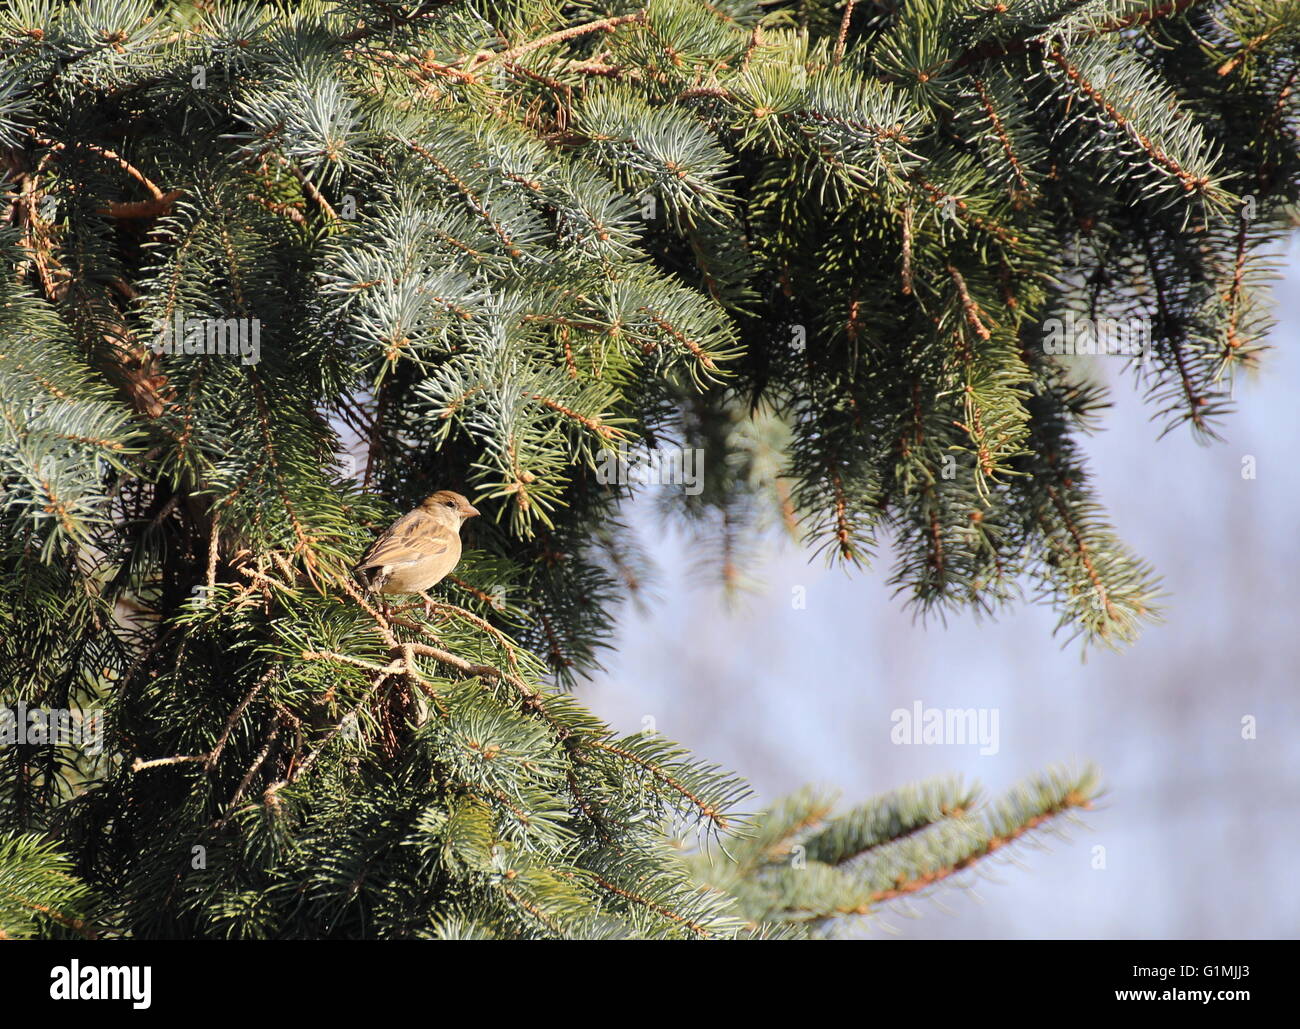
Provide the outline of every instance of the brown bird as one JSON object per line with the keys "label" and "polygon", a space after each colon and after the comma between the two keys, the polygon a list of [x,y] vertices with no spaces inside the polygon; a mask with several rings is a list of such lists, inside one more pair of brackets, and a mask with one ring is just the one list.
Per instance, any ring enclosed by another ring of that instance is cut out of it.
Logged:
{"label": "brown bird", "polygon": [[457,492],[443,490],[430,495],[416,508],[400,518],[378,537],[355,570],[370,591],[385,594],[423,594],[452,571],[460,559],[462,548],[459,532],[464,521],[481,513]]}

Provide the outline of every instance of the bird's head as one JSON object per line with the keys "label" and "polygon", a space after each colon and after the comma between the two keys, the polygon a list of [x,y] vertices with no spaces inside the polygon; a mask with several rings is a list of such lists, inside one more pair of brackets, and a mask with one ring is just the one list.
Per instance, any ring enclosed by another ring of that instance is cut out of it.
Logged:
{"label": "bird's head", "polygon": [[421,507],[431,512],[451,514],[458,518],[461,525],[468,518],[477,516],[481,513],[462,495],[453,491],[443,490],[434,493],[422,501]]}

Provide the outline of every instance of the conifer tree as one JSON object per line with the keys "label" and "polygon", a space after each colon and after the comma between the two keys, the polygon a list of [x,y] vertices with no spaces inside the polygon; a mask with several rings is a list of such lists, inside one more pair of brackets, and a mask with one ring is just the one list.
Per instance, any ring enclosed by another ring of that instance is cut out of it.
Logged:
{"label": "conifer tree", "polygon": [[[672,494],[664,513],[709,539],[721,583],[737,584],[744,550],[773,518],[831,561],[866,564],[886,542],[897,556],[892,581],[923,612],[966,606],[990,614],[1027,594],[1057,608],[1062,630],[1089,645],[1123,647],[1155,613],[1155,574],[1108,529],[1078,441],[1098,421],[1106,396],[1051,334],[1110,319],[1145,332],[1131,375],[1168,428],[1212,438],[1239,369],[1255,364],[1267,330],[1271,255],[1296,214],[1300,4],[1294,0],[358,0],[298,3],[11,0],[0,8],[0,136],[6,269],[0,289],[0,698],[10,712],[0,753],[0,932],[6,935],[172,938],[805,936],[945,881],[1027,834],[1059,826],[1097,796],[1093,770],[1047,771],[992,805],[955,779],[902,788],[836,815],[831,798],[808,790],[753,815],[743,782],[652,732],[619,738],[574,696],[639,585],[647,559],[624,516],[636,486],[601,473],[626,448],[680,446],[704,453],[702,491]],[[460,489],[480,508],[460,564],[425,605],[380,605],[350,571],[378,530],[439,488]],[[71,724],[16,718],[23,712],[72,712]]]}

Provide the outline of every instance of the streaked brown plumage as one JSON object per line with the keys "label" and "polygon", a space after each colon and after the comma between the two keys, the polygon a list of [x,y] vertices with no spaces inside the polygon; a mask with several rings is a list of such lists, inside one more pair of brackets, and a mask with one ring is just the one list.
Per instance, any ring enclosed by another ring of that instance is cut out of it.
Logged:
{"label": "streaked brown plumage", "polygon": [[461,494],[443,490],[428,496],[418,507],[400,518],[381,534],[355,569],[370,591],[386,594],[422,593],[438,583],[455,567],[461,556],[460,529],[466,519],[480,514]]}

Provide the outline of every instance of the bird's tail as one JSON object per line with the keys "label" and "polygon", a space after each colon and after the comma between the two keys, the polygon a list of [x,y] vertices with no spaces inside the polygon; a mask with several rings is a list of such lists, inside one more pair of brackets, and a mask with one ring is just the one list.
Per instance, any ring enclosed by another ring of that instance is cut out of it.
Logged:
{"label": "bird's tail", "polygon": [[388,574],[383,567],[359,565],[353,569],[353,574],[362,585],[365,593],[374,594],[381,593],[388,579]]}

